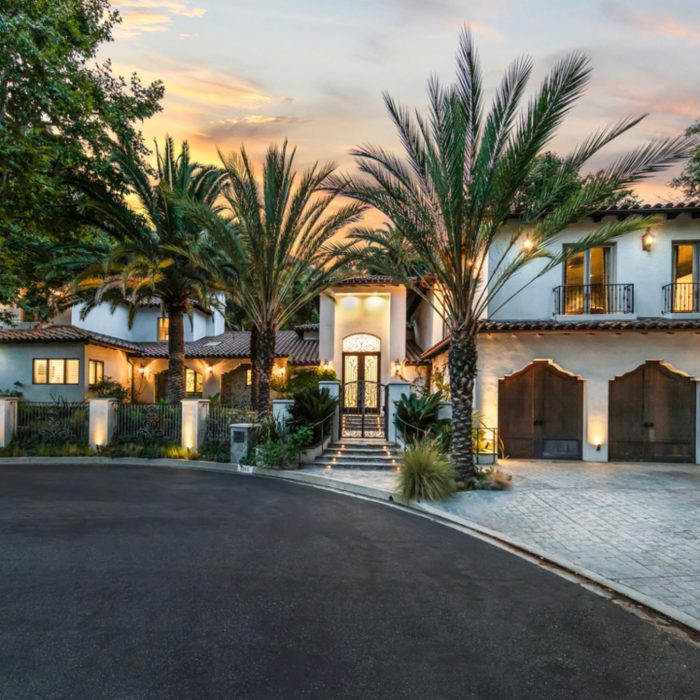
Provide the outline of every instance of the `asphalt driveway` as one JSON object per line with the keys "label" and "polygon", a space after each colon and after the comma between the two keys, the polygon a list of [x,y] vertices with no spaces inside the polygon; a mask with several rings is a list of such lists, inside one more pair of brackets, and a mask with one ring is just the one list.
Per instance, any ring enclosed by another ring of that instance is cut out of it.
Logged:
{"label": "asphalt driveway", "polygon": [[185,471],[107,467],[0,467],[0,698],[25,698],[693,698],[700,687],[700,650],[595,594],[490,545],[408,513],[348,497],[272,480]]}

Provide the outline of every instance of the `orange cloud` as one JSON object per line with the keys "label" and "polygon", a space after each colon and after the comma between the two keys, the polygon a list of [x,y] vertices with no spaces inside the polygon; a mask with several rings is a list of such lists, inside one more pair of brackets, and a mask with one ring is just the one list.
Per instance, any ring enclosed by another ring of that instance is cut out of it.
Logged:
{"label": "orange cloud", "polygon": [[667,38],[684,39],[700,43],[700,26],[694,25],[689,21],[681,26],[675,19],[663,15],[662,8],[652,10],[641,8],[637,3],[633,6],[616,0],[611,0],[602,4],[602,10],[604,14],[615,21],[632,26],[648,34]]}
{"label": "orange cloud", "polygon": [[180,16],[188,18],[202,18],[207,11],[204,7],[191,7],[188,2],[181,2],[177,0],[123,0],[117,4],[117,9],[121,10],[122,24],[118,32],[124,37],[133,37],[144,32],[167,32],[173,21],[173,16]]}

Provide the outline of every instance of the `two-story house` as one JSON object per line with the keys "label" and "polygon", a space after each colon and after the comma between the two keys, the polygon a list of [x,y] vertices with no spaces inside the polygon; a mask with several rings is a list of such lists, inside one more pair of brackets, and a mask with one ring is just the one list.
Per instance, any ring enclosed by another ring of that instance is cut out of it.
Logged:
{"label": "two-story house", "polygon": [[[478,337],[479,360],[475,404],[485,424],[498,429],[506,454],[512,457],[700,462],[700,433],[696,377],[700,378],[700,204],[605,209],[567,230],[556,246],[574,242],[606,217],[625,217],[641,212],[658,214],[663,222],[651,232],[631,234],[568,259],[567,263],[540,274],[546,262],[535,262],[510,281],[492,301]],[[345,280],[320,298],[320,322],[278,333],[275,372],[279,377],[299,366],[333,367],[342,385],[342,410],[382,413],[386,397],[381,387],[398,378],[429,387],[447,376],[447,340],[436,287],[422,289],[434,305],[387,277],[367,276]],[[82,401],[101,378],[109,376],[128,387],[132,401],[153,402],[164,396],[167,361],[167,321],[158,306],[140,311],[129,329],[125,308],[112,313],[100,306],[82,319],[80,307],[72,309],[45,327],[0,330],[0,390],[19,382],[25,400],[40,401],[58,397]],[[245,406],[250,402],[249,332],[226,331],[220,312],[197,309],[187,329],[185,386],[190,397],[220,394],[223,404]],[[488,263],[493,268],[502,251],[495,245]]]}

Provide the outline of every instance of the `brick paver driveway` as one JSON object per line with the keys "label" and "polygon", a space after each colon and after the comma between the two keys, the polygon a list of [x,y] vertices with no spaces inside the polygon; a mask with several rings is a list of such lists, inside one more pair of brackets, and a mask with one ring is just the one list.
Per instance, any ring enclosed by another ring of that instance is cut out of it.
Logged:
{"label": "brick paver driveway", "polygon": [[[503,460],[500,467],[513,475],[513,489],[508,492],[474,492],[460,494],[445,504],[433,504],[436,509],[448,512],[586,574],[601,577],[660,603],[659,609],[700,630],[700,465],[690,465],[525,461]],[[394,474],[339,469],[333,471],[332,478],[392,490],[395,483]]]}
{"label": "brick paver driveway", "polygon": [[700,629],[700,465],[545,462],[505,460],[501,467],[513,475],[514,489],[506,493],[485,492],[462,494],[440,508],[498,532],[551,556],[619,583],[672,608],[694,619]]}

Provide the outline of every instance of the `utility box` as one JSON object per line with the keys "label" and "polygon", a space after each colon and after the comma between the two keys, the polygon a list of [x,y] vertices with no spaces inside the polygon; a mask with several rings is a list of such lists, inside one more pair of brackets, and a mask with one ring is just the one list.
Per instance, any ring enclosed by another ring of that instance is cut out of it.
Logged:
{"label": "utility box", "polygon": [[255,425],[251,423],[230,424],[230,461],[234,464],[239,465],[245,462],[247,456],[252,448],[255,434]]}

